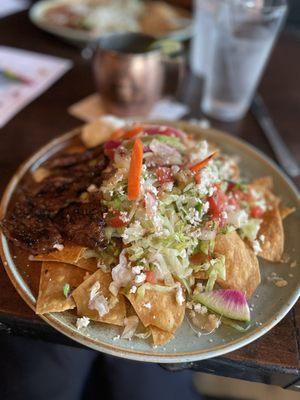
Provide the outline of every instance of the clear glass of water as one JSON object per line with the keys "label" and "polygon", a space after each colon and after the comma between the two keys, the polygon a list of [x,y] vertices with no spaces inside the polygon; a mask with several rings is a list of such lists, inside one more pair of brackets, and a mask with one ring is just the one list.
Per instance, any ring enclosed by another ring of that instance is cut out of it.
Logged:
{"label": "clear glass of water", "polygon": [[226,121],[232,121],[242,118],[248,109],[279,31],[287,14],[287,5],[286,0],[195,0],[195,36],[192,44],[191,59],[192,70],[197,75],[203,75],[205,79],[202,107],[203,112],[212,117]]}

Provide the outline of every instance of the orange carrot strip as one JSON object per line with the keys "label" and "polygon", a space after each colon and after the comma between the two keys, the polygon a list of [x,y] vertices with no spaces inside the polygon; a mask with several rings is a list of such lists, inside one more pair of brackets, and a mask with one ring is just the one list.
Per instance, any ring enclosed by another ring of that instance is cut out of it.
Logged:
{"label": "orange carrot strip", "polygon": [[142,132],[143,128],[140,126],[136,126],[126,132],[125,133],[123,137],[122,135],[122,139],[129,139],[134,137],[141,132]]}
{"label": "orange carrot strip", "polygon": [[110,139],[113,140],[117,140],[123,137],[125,133],[125,132],[122,128],[118,128],[120,129],[115,130],[112,134]]}
{"label": "orange carrot strip", "polygon": [[217,154],[217,152],[215,152],[213,153],[203,160],[192,166],[190,168],[191,171],[195,172],[199,171],[207,165],[210,160],[214,158]]}
{"label": "orange carrot strip", "polygon": [[139,197],[140,191],[140,181],[142,172],[143,152],[143,145],[140,139],[136,139],[133,147],[130,164],[128,180],[128,200],[135,200]]}

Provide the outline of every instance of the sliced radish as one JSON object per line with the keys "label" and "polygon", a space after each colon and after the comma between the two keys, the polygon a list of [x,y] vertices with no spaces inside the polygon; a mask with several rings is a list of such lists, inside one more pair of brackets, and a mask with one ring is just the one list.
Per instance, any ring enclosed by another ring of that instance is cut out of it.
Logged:
{"label": "sliced radish", "polygon": [[158,135],[156,134],[174,137],[178,137],[184,141],[187,139],[187,134],[184,132],[176,128],[168,126],[154,125],[147,125],[143,127],[143,129],[144,133],[150,135]]}
{"label": "sliced radish", "polygon": [[222,290],[223,289],[200,293],[193,297],[194,301],[206,306],[208,309],[228,318],[241,321],[250,321],[250,312],[248,304],[246,298],[245,294],[238,290],[232,290],[230,289]]}

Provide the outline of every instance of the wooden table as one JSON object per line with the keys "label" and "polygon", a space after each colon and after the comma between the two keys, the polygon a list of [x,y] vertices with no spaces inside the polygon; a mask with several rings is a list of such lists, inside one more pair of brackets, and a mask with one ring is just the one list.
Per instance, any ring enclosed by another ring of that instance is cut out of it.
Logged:
{"label": "wooden table", "polygon": [[[79,125],[81,123],[69,115],[66,110],[72,104],[93,92],[94,87],[88,62],[81,57],[80,50],[66,44],[40,31],[29,22],[25,12],[0,20],[0,44],[22,48],[72,59],[75,65],[67,74],[36,100],[22,111],[0,131],[0,192],[2,192],[17,166],[42,145],[54,137]],[[255,381],[270,383],[297,390],[300,371],[299,355],[300,305],[298,304],[272,331],[253,343],[239,350],[222,357],[186,365],[180,365],[179,368],[188,367],[201,371]],[[287,32],[281,38],[273,54],[261,85],[260,90],[274,117],[275,121],[294,155],[300,162],[300,143],[298,138],[300,105],[300,82],[299,78],[300,64],[300,37]],[[50,341],[78,345],[55,331],[34,315],[16,292],[8,279],[1,264],[0,267],[0,334],[9,334],[29,336]],[[237,123],[227,124],[216,123],[215,125],[245,139],[273,158],[270,147],[252,116],[248,114],[245,119]],[[181,97],[192,107],[190,117],[199,117],[200,90],[196,79],[188,78]],[[171,365],[168,369],[178,369],[178,365]]]}

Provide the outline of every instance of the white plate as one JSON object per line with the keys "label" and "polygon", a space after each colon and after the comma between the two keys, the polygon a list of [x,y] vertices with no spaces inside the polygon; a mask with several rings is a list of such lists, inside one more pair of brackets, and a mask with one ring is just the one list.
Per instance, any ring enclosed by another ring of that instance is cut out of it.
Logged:
{"label": "white plate", "polygon": [[[273,162],[253,147],[227,134],[214,130],[205,130],[187,123],[177,123],[182,129],[206,139],[215,143],[228,154],[239,155],[241,159],[240,169],[248,178],[268,175],[274,178],[275,192],[281,197],[284,204],[296,207],[298,211],[284,221],[285,237],[285,253],[290,256],[290,263],[271,263],[260,259],[262,282],[255,294],[249,302],[253,310],[251,314],[252,321],[250,329],[244,333],[238,332],[229,327],[223,326],[211,335],[198,337],[190,328],[185,320],[182,326],[175,334],[175,339],[165,346],[153,348],[149,341],[135,340],[129,341],[112,339],[120,333],[120,329],[97,323],[91,323],[86,331],[78,332],[75,327],[76,317],[70,312],[46,314],[42,318],[59,331],[78,342],[94,349],[113,355],[125,358],[143,361],[165,363],[194,361],[218,356],[235,350],[250,343],[266,333],[284,317],[296,302],[300,293],[299,236],[299,200],[297,191],[290,180],[285,176]],[[45,146],[28,160],[16,173],[7,187],[3,197],[0,210],[3,217],[12,196],[22,177],[30,168],[44,160],[66,141],[78,133],[78,129],[54,140]],[[7,272],[12,282],[21,296],[34,311],[36,299],[30,287],[31,283],[29,278],[20,269],[15,262],[6,239],[2,233],[0,248],[2,258]],[[266,279],[274,271],[288,281],[288,286],[281,288],[277,287]],[[291,268],[290,264],[293,259],[298,261],[298,267]],[[293,273],[293,277],[288,276]]]}
{"label": "white plate", "polygon": [[[61,27],[53,25],[47,24],[43,19],[43,15],[46,10],[53,5],[51,0],[42,0],[37,2],[30,8],[29,13],[29,17],[32,23],[41,29],[47,32],[62,38],[66,41],[82,46],[86,45],[97,40],[101,35],[97,35],[94,33],[70,28],[66,27]],[[181,18],[182,24],[182,28],[177,30],[171,31],[163,37],[165,38],[177,40],[185,40],[191,37],[193,32],[192,20],[188,18]],[[157,36],[156,39],[162,39],[162,37]]]}

